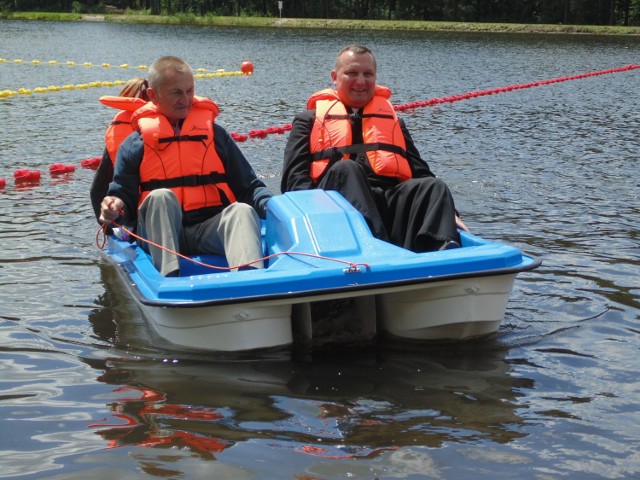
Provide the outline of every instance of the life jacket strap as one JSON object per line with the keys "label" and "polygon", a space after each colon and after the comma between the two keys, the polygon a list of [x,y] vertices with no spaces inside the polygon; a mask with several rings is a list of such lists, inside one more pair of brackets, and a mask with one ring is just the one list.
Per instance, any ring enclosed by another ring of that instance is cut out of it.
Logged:
{"label": "life jacket strap", "polygon": [[338,147],[333,147],[316,152],[312,156],[312,161],[327,159],[329,159],[332,163],[354,153],[357,154],[363,154],[367,152],[382,150],[401,155],[406,158],[407,156],[406,150],[396,145],[386,143],[376,142],[374,143],[360,144]]}
{"label": "life jacket strap", "polygon": [[168,137],[160,138],[157,142],[161,144],[164,143],[170,143],[176,141],[202,141],[208,139],[207,135],[179,135],[177,136]]}
{"label": "life jacket strap", "polygon": [[168,188],[189,187],[209,185],[213,185],[221,183],[226,183],[226,175],[218,172],[211,172],[210,174],[202,175],[191,175],[166,179],[159,179],[142,182],[140,186],[142,191],[149,191],[161,188]]}

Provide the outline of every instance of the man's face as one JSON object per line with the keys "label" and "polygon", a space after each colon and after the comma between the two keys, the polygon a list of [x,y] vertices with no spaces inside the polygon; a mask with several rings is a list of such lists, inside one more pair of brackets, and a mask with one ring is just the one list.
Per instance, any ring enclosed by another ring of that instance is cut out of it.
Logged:
{"label": "man's face", "polygon": [[166,116],[171,121],[176,121],[186,118],[192,106],[192,101],[194,94],[194,76],[190,73],[183,73],[173,69],[170,69],[164,72],[163,81],[157,89],[148,88],[149,99],[158,107],[159,112]]}
{"label": "man's face", "polygon": [[345,51],[339,58],[338,65],[336,69],[331,72],[332,79],[342,102],[349,107],[360,108],[364,107],[371,99],[375,93],[376,75],[376,65],[373,56],[367,53],[357,55],[349,51]]}

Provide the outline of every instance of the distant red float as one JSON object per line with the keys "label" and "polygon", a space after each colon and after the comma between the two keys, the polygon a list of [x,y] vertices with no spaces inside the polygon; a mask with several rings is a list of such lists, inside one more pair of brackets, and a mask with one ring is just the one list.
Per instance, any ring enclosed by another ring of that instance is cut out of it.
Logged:
{"label": "distant red float", "polygon": [[19,169],[14,172],[14,178],[17,183],[26,182],[39,182],[41,177],[41,172],[36,170]]}
{"label": "distant red float", "polygon": [[55,163],[50,166],[49,170],[52,175],[56,175],[70,173],[75,171],[75,166],[71,165],[66,165],[59,163]]}
{"label": "distant red float", "polygon": [[101,161],[101,157],[93,157],[91,158],[83,159],[81,162],[81,166],[84,168],[94,169],[93,170],[97,169]]}
{"label": "distant red float", "polygon": [[241,65],[241,72],[245,74],[252,74],[254,70],[254,66],[253,63],[248,60],[245,60]]}

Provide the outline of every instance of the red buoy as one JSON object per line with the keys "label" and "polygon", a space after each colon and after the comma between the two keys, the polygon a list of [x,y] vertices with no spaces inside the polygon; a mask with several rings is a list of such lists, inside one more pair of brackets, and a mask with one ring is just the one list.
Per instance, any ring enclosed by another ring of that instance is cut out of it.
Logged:
{"label": "red buoy", "polygon": [[241,72],[245,74],[252,74],[254,70],[254,65],[249,60],[245,60],[241,65]]}
{"label": "red buoy", "polygon": [[16,182],[40,182],[41,173],[39,171],[35,170],[19,169],[14,172],[14,178]]}
{"label": "red buoy", "polygon": [[75,171],[75,167],[72,165],[66,165],[59,163],[55,163],[50,166],[50,172],[52,175],[63,174],[73,172]]}
{"label": "red buoy", "polygon": [[81,161],[81,166],[84,168],[94,169],[93,170],[97,169],[101,161],[101,157],[94,157],[92,158],[88,158]]}
{"label": "red buoy", "polygon": [[4,178],[0,178],[0,190],[5,188],[6,184],[6,180]]}

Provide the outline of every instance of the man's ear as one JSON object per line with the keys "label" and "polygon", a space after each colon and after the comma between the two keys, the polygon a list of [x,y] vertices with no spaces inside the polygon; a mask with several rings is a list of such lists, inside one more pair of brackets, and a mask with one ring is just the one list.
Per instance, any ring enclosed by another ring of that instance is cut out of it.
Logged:
{"label": "man's ear", "polygon": [[331,77],[334,84],[335,84],[337,77],[337,75],[336,70],[332,70],[331,73]]}
{"label": "man's ear", "polygon": [[150,87],[148,87],[146,91],[147,95],[149,99],[152,103],[157,104],[157,100],[156,93],[154,89]]}

